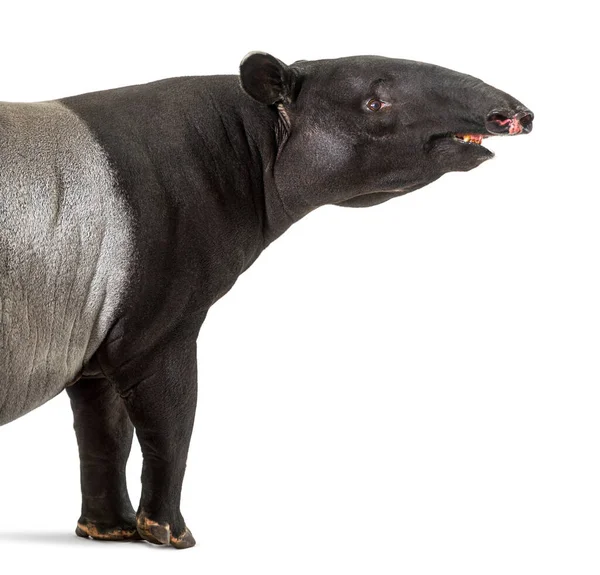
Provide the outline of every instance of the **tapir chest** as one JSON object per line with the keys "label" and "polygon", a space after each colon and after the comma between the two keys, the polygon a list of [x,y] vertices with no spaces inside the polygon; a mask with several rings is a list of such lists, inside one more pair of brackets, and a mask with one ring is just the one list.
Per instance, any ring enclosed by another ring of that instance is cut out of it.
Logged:
{"label": "tapir chest", "polygon": [[102,149],[84,123],[71,111],[58,102],[30,104],[0,104],[0,424],[10,421],[50,399],[75,378],[103,340],[114,321],[128,281],[133,253],[131,221],[127,206],[120,196],[108,162]]}

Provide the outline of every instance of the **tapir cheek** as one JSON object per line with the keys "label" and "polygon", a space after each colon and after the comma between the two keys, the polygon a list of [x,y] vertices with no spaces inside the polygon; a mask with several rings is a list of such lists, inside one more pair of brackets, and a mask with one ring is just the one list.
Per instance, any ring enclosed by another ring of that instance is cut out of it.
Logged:
{"label": "tapir cheek", "polygon": [[308,185],[326,182],[337,177],[342,177],[350,167],[355,155],[352,143],[346,138],[341,135],[318,129],[313,129],[303,134],[297,134],[292,136],[285,146],[280,158],[281,167],[280,173],[288,170],[294,173],[294,177]]}
{"label": "tapir cheek", "polygon": [[307,159],[311,163],[316,166],[328,170],[336,170],[344,167],[352,158],[352,142],[346,137],[338,133],[332,133],[321,130],[316,130],[307,137],[305,142]]}

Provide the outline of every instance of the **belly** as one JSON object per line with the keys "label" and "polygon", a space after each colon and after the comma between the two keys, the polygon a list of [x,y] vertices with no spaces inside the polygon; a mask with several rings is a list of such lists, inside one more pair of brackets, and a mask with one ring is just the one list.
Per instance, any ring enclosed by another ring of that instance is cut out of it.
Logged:
{"label": "belly", "polygon": [[131,219],[127,206],[119,192],[105,154],[87,127],[75,114],[58,102],[30,104],[0,104],[0,425],[16,418],[47,401],[77,377],[85,364],[99,347],[117,316],[120,302],[126,289],[132,255]]}

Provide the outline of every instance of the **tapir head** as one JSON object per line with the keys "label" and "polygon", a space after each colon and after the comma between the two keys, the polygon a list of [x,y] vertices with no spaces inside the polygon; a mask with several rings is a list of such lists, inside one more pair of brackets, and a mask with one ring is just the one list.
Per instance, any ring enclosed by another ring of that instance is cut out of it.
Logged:
{"label": "tapir head", "polygon": [[424,186],[450,171],[469,171],[494,155],[482,145],[483,139],[493,135],[513,135],[527,133],[532,129],[533,113],[513,97],[473,77],[431,64],[370,56],[314,61],[300,61],[288,66],[269,54],[251,53],[241,62],[240,75],[243,88],[254,99],[278,112],[276,160],[273,169],[276,187],[287,212],[298,217],[320,205],[369,206]]}

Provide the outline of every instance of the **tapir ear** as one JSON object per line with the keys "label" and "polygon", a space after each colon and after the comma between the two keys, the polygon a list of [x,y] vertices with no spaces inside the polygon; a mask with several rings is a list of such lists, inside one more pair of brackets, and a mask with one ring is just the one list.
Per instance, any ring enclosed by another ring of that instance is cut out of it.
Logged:
{"label": "tapir ear", "polygon": [[242,61],[240,65],[240,75],[242,87],[252,97],[259,102],[269,105],[280,103],[287,103],[291,100],[293,77],[291,69],[278,59],[269,54],[260,52],[250,52]]}

